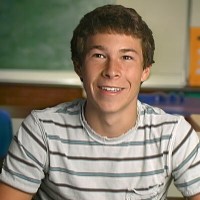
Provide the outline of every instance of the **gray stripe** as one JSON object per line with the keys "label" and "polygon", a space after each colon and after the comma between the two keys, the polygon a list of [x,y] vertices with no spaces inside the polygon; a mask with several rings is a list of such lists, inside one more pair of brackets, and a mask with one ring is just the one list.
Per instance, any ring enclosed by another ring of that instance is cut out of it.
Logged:
{"label": "gray stripe", "polygon": [[13,171],[9,169],[5,166],[4,165],[4,170],[15,176],[19,178],[27,181],[33,183],[37,184],[41,184],[41,181],[37,179],[32,178],[19,173]]}
{"label": "gray stripe", "polygon": [[44,167],[44,165],[33,156],[21,143],[19,144],[19,142],[17,137],[15,135],[14,137],[14,141],[20,145],[21,146],[25,152],[27,156],[42,167]]}
{"label": "gray stripe", "polygon": [[[111,146],[118,146],[122,147],[133,146],[144,146],[142,145],[157,143],[165,140],[169,140],[171,137],[171,135],[165,135],[160,138],[156,138],[148,140],[142,141],[123,142],[123,143],[108,145]],[[65,139],[62,138],[57,135],[47,135],[47,137],[51,140],[57,140],[62,142],[63,143],[77,145],[83,145],[94,146],[92,145],[99,146],[103,146],[105,145],[94,141],[93,142],[81,140],[77,140]]]}
{"label": "gray stripe", "polygon": [[112,173],[96,172],[78,172],[64,168],[58,167],[50,167],[50,171],[57,172],[61,172],[66,173],[71,175],[80,176],[102,177],[116,177],[120,178],[131,177],[129,178],[134,177],[147,176],[159,174],[164,172],[164,169],[160,169],[151,171],[143,172],[127,173]]}
{"label": "gray stripe", "polygon": [[26,132],[32,139],[36,141],[36,143],[38,143],[46,152],[46,146],[36,137],[34,133],[33,134],[27,126],[26,126],[24,122],[23,121],[22,126]]}
{"label": "gray stripe", "polygon": [[196,183],[199,183],[200,181],[200,177],[197,178],[190,181],[178,184],[175,185],[180,188],[181,187],[187,187]]}
{"label": "gray stripe", "polygon": [[178,167],[173,170],[173,172],[174,172],[181,169],[184,165],[188,163],[191,158],[197,153],[199,148],[200,148],[200,143],[197,144],[197,145],[193,150],[188,156]]}

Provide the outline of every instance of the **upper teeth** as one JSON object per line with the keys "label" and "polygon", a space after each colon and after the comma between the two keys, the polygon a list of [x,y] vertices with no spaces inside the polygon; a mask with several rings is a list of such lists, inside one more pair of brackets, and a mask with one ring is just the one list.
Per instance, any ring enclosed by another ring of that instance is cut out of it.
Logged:
{"label": "upper teeth", "polygon": [[114,92],[117,92],[121,90],[121,88],[109,87],[102,87],[103,90]]}

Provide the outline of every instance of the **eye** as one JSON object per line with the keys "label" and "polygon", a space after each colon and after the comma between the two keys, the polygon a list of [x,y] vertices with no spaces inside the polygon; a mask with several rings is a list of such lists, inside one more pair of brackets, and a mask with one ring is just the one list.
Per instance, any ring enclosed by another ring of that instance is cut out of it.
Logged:
{"label": "eye", "polygon": [[102,54],[97,53],[93,55],[93,57],[98,58],[104,58],[106,57]]}
{"label": "eye", "polygon": [[133,60],[133,57],[132,56],[124,55],[123,58],[125,60]]}

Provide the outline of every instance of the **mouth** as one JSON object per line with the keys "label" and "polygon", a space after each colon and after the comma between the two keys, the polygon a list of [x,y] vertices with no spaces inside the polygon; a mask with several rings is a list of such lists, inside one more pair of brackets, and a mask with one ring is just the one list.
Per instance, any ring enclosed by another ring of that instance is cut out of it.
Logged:
{"label": "mouth", "polygon": [[103,86],[98,88],[102,89],[101,90],[109,92],[116,93],[122,91],[122,88],[116,87],[111,87]]}

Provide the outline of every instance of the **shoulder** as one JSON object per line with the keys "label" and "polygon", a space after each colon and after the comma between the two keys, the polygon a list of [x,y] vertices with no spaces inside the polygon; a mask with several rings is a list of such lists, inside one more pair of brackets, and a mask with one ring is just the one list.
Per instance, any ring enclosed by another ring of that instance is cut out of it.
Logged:
{"label": "shoulder", "polygon": [[20,127],[19,132],[31,132],[35,134],[33,135],[42,135],[45,139],[49,133],[53,132],[58,133],[56,132],[61,132],[60,130],[64,131],[63,127],[81,127],[80,116],[82,108],[84,104],[85,100],[82,100],[78,99],[71,102],[68,102],[57,105],[53,107],[48,108],[41,110],[34,110],[25,118]]}
{"label": "shoulder", "polygon": [[39,110],[32,110],[32,112],[28,115],[24,121],[27,123],[34,121],[39,122],[47,120],[58,120],[64,117],[66,117],[65,118],[69,116],[72,117],[80,114],[83,106],[85,102],[85,100],[81,99],[76,99],[76,100],[69,102],[62,103],[55,106]]}
{"label": "shoulder", "polygon": [[138,108],[140,116],[142,116],[146,121],[150,120],[155,123],[158,122],[158,123],[164,121],[162,122],[170,121],[174,121],[174,123],[178,123],[178,121],[182,121],[184,117],[180,115],[176,115],[167,113],[162,109],[158,107],[149,105],[150,104],[143,103],[139,101],[138,102]]}
{"label": "shoulder", "polygon": [[188,133],[190,133],[192,129],[191,125],[187,122],[183,116],[179,115],[171,114],[167,113],[163,110],[157,107],[149,105],[144,103],[138,102],[138,111],[140,116],[139,125],[140,129],[145,130],[143,129],[148,130],[153,134],[153,132],[157,136],[169,135],[167,136],[170,138],[181,138],[185,137]]}
{"label": "shoulder", "polygon": [[57,105],[53,107],[51,107],[41,110],[33,110],[32,113],[36,113],[38,116],[42,116],[45,115],[45,116],[57,114],[58,115],[67,114],[71,115],[75,114],[79,114],[81,111],[81,109],[84,104],[85,100],[81,99],[76,99],[76,100],[69,102],[62,103]]}

